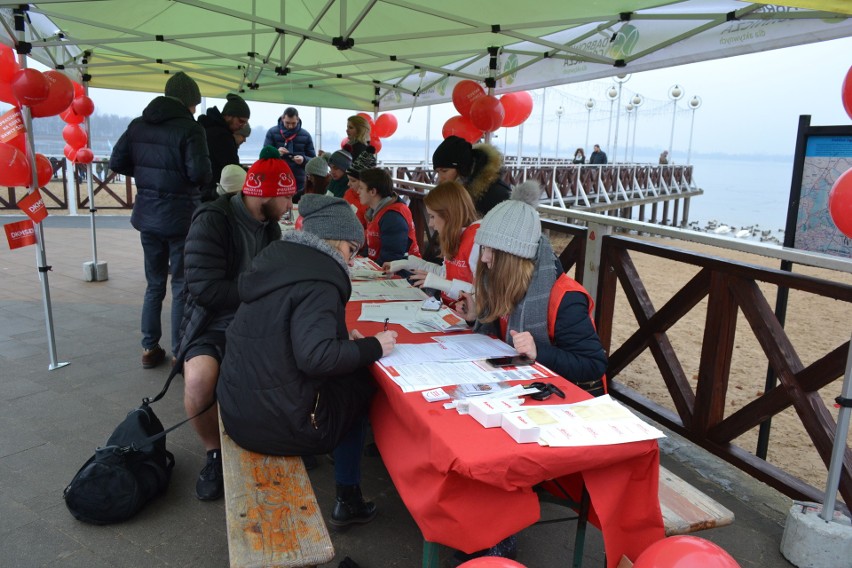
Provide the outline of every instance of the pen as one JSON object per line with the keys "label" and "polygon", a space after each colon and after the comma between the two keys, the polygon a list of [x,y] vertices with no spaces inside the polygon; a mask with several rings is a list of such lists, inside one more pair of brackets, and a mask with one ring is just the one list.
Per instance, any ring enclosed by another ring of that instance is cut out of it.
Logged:
{"label": "pen", "polygon": [[384,331],[388,331],[389,318],[385,318],[384,323]]}

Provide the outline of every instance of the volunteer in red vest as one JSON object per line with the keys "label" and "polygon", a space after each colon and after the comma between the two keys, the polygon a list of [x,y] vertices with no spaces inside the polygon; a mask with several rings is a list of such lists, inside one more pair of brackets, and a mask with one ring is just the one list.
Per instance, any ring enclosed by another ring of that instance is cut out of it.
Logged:
{"label": "volunteer in red vest", "polygon": [[386,262],[403,259],[406,255],[419,257],[420,253],[416,238],[413,220],[410,210],[394,191],[391,178],[385,170],[378,168],[371,168],[359,172],[358,191],[360,202],[367,207],[365,215],[367,221],[366,238],[367,256],[381,266]]}
{"label": "volunteer in red vest", "polygon": [[535,207],[541,194],[541,189],[536,182],[527,182],[512,189],[512,198],[497,205],[484,218],[474,240],[481,248],[474,295],[464,293],[456,309],[468,322],[475,320],[474,331],[499,337],[514,347],[520,353],[542,364],[595,396],[603,394],[607,358],[592,321],[593,302],[587,291],[577,282],[563,273],[547,238],[542,235],[539,215]]}
{"label": "volunteer in red vest", "polygon": [[480,247],[473,241],[480,225],[473,201],[466,189],[456,180],[439,184],[425,196],[424,203],[427,212],[429,228],[437,233],[444,264],[435,264],[416,257],[385,263],[383,270],[391,272],[406,270],[413,272],[409,280],[416,286],[440,291],[444,302],[451,305],[460,298],[461,292],[473,292],[473,287]]}
{"label": "volunteer in red vest", "polygon": [[353,207],[358,219],[366,231],[367,225],[366,212],[369,207],[361,202],[358,186],[361,172],[376,167],[377,161],[374,147],[368,145],[351,163],[350,167],[346,169],[346,177],[348,180],[348,187],[342,197]]}

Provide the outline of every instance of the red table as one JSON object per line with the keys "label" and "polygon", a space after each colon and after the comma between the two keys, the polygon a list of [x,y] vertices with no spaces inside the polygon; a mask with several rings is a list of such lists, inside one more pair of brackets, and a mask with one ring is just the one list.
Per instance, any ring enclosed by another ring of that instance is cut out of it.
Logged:
{"label": "red table", "polygon": [[[380,387],[371,408],[371,421],[376,441],[385,465],[402,499],[426,540],[469,552],[486,548],[536,522],[540,517],[539,501],[531,487],[545,480],[558,479],[568,485],[584,482],[591,499],[592,509],[590,520],[602,530],[609,568],[615,568],[623,554],[634,560],[648,546],[665,536],[658,498],[659,451],[656,440],[616,445],[575,448],[550,448],[532,444],[518,444],[500,428],[486,429],[472,418],[444,408],[440,403],[427,403],[420,393],[405,393],[375,365],[372,371]],[[382,330],[382,323],[357,321],[361,308],[359,302],[351,302],[347,308],[348,329],[357,329],[367,336]],[[587,399],[589,395],[564,379],[558,378],[554,381],[565,393],[566,399],[551,397],[547,402],[538,404],[574,402]],[[429,342],[429,334],[411,334],[399,325],[393,327],[399,334],[399,343]]]}

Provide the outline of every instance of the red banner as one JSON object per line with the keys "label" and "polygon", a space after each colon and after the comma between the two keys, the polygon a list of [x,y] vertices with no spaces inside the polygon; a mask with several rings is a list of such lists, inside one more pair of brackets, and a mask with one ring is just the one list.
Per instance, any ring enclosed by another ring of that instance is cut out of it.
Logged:
{"label": "red banner", "polygon": [[0,142],[6,143],[25,131],[23,120],[19,109],[13,108],[0,116]]}
{"label": "red banner", "polygon": [[34,223],[39,223],[48,216],[48,212],[43,201],[39,191],[37,189],[18,202],[18,206],[25,214],[31,218]]}
{"label": "red banner", "polygon": [[25,220],[19,222],[6,224],[4,227],[9,245],[10,250],[30,245],[36,244],[36,237],[33,223],[29,220]]}

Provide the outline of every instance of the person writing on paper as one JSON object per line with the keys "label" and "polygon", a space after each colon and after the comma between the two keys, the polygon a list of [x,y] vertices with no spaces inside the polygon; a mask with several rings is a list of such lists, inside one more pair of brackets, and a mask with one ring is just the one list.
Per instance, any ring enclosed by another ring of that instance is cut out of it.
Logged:
{"label": "person writing on paper", "polygon": [[367,222],[366,236],[367,256],[379,265],[408,256],[420,256],[413,220],[410,209],[393,190],[393,185],[390,176],[384,169],[370,168],[358,172],[358,180],[356,185],[360,202],[367,207],[365,218]]}
{"label": "person writing on paper", "polygon": [[425,196],[424,203],[427,212],[429,228],[438,234],[443,264],[440,265],[415,257],[385,263],[383,268],[386,272],[411,271],[410,281],[417,287],[439,290],[445,303],[451,304],[460,298],[461,292],[472,292],[480,246],[473,241],[480,226],[477,213],[470,195],[461,184],[455,181],[439,183]]}
{"label": "person writing on paper", "polygon": [[457,304],[457,313],[467,321],[475,321],[474,330],[501,338],[515,348],[519,353],[539,362],[595,396],[604,395],[604,375],[608,359],[592,322],[593,302],[587,291],[577,282],[563,273],[547,238],[542,236],[540,218],[535,208],[542,190],[536,182],[526,182],[514,188],[511,199],[499,204],[483,219],[474,239],[481,248],[474,295],[463,293],[463,300]]}
{"label": "person writing on paper", "polygon": [[348,204],[340,198],[306,193],[299,204],[304,230],[291,232],[262,251],[239,280],[241,303],[227,332],[227,351],[223,360],[217,392],[223,427],[236,443],[251,451],[275,455],[312,455],[333,452],[337,499],[328,522],[336,526],[370,522],[376,514],[376,505],[362,498],[360,465],[366,431],[367,414],[375,386],[367,367],[392,351],[396,343],[396,331],[382,331],[371,337],[346,329],[345,308],[351,294],[349,271],[354,255],[364,242],[364,231]]}

